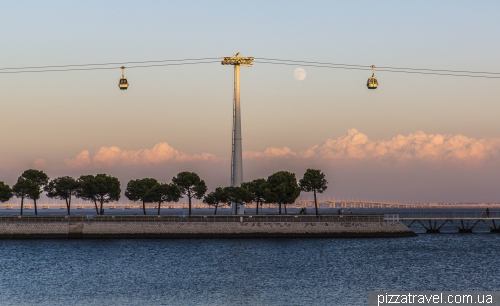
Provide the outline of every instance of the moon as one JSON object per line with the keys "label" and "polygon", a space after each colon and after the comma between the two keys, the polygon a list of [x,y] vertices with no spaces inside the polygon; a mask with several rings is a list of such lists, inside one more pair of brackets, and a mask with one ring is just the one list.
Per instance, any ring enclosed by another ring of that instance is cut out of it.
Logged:
{"label": "moon", "polygon": [[306,75],[306,74],[305,70],[301,68],[298,68],[294,70],[294,77],[296,80],[301,81],[305,79]]}

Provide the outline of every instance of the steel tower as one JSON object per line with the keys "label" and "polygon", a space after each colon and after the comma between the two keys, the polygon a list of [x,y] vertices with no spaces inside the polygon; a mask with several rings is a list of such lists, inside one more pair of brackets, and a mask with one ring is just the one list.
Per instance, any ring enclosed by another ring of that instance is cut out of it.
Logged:
{"label": "steel tower", "polygon": [[[233,119],[232,142],[231,174],[231,186],[240,186],[243,181],[242,152],[241,122],[240,99],[240,65],[251,67],[254,60],[254,57],[241,57],[238,51],[233,57],[224,57],[221,62],[222,65],[234,65],[234,86],[233,109]],[[232,203],[232,214],[244,214],[244,206],[237,203]]]}

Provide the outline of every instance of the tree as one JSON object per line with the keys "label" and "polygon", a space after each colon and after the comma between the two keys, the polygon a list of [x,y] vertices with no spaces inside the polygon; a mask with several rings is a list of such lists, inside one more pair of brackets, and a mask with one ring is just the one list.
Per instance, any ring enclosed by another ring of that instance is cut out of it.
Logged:
{"label": "tree", "polygon": [[23,215],[24,201],[24,199],[37,192],[38,191],[39,193],[39,187],[36,183],[21,176],[17,180],[16,184],[13,185],[12,189],[13,193],[17,198],[21,198],[21,202],[20,215]]}
{"label": "tree", "polygon": [[203,197],[207,190],[206,184],[196,173],[192,172],[182,172],[172,179],[173,183],[178,186],[182,193],[188,197],[189,205],[189,215],[191,215],[191,206],[192,198],[200,199]]}
{"label": "tree", "polygon": [[152,178],[144,178],[142,179],[138,179],[129,181],[126,188],[125,192],[125,196],[130,200],[135,201],[142,201],[143,211],[144,215],[146,215],[146,211],[145,207],[146,203],[151,203],[155,201],[151,197],[150,192],[153,187],[158,183],[156,179]]}
{"label": "tree", "polygon": [[[78,180],[80,186],[79,187],[77,193],[77,197],[94,202],[96,209],[96,213],[100,215],[104,214],[103,204],[119,200],[121,191],[120,184],[119,180],[115,177],[110,176],[106,174],[98,174],[95,176],[91,175],[87,175],[81,176]],[[100,208],[97,207],[97,202],[101,203],[100,204]]]}
{"label": "tree", "polygon": [[215,191],[211,192],[204,196],[203,201],[205,203],[211,206],[215,207],[214,215],[216,215],[217,211],[217,209],[220,204],[229,205],[230,202],[227,194],[225,190],[225,188],[220,187],[216,187]]}
{"label": "tree", "polygon": [[256,179],[252,181],[242,183],[241,186],[242,187],[248,190],[255,195],[254,196],[253,202],[256,202],[256,214],[258,214],[258,209],[260,204],[261,207],[263,203],[267,203],[266,202],[265,194],[267,186],[267,182],[266,179],[260,178],[261,179]]}
{"label": "tree", "polygon": [[224,190],[227,195],[229,204],[230,203],[235,203],[240,204],[251,203],[254,199],[255,195],[248,190],[248,189],[238,186],[228,186],[230,187],[225,187]]}
{"label": "tree", "polygon": [[67,210],[68,215],[70,215],[71,201],[72,196],[76,196],[79,188],[79,183],[74,178],[67,176],[62,176],[64,177],[59,177],[51,181],[45,186],[44,190],[46,191],[49,198],[54,198],[64,200],[66,204]]}
{"label": "tree", "polygon": [[97,199],[100,204],[100,215],[104,214],[103,204],[108,203],[114,201],[118,201],[120,198],[121,189],[119,180],[115,177],[110,176],[106,174],[96,174],[95,178],[97,190]]}
{"label": "tree", "polygon": [[5,202],[9,200],[13,197],[13,193],[11,188],[6,184],[4,182],[0,181],[0,202]]}
{"label": "tree", "polygon": [[316,215],[319,215],[317,201],[316,193],[323,193],[327,188],[328,181],[325,178],[325,174],[318,170],[312,169],[308,169],[304,174],[303,179],[300,180],[299,183],[301,190],[307,192],[314,192],[314,199],[315,205]]}
{"label": "tree", "polygon": [[161,209],[161,204],[165,202],[178,202],[182,195],[180,188],[174,184],[168,184],[158,183],[152,187],[150,191],[150,195],[149,195],[153,202],[158,203],[158,215],[160,215]]}
{"label": "tree", "polygon": [[77,181],[79,186],[77,190],[76,197],[80,198],[84,200],[91,201],[95,204],[96,214],[99,215],[99,210],[97,204],[97,197],[98,189],[96,185],[96,183],[95,176],[91,175],[82,175]]}
{"label": "tree", "polygon": [[267,180],[268,187],[266,188],[265,197],[268,203],[279,203],[279,214],[281,214],[281,208],[282,204],[285,205],[285,214],[287,213],[286,208],[286,204],[290,204],[294,203],[297,198],[300,194],[301,190],[297,183],[296,177],[293,173],[286,171],[279,171],[269,176]]}
{"label": "tree", "polygon": [[37,215],[37,200],[39,199],[42,192],[43,187],[47,185],[49,180],[49,177],[42,171],[40,170],[30,169],[25,171],[24,171],[22,175],[21,176],[32,181],[33,182],[38,185],[38,190],[33,190],[32,189],[30,194],[28,194],[27,198],[32,199],[34,202],[35,211],[35,215]]}

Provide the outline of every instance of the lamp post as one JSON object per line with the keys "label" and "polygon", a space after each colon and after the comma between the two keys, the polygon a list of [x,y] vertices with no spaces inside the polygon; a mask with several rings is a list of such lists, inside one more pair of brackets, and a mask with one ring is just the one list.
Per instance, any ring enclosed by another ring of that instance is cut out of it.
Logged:
{"label": "lamp post", "polygon": [[[238,51],[235,56],[229,57],[224,57],[221,62],[222,65],[234,65],[234,87],[233,110],[233,119],[232,142],[231,171],[231,186],[240,186],[243,181],[242,156],[241,118],[240,103],[240,66],[244,66],[251,67],[254,60],[254,57],[241,57]],[[244,214],[244,206],[237,203],[232,203],[232,214]]]}

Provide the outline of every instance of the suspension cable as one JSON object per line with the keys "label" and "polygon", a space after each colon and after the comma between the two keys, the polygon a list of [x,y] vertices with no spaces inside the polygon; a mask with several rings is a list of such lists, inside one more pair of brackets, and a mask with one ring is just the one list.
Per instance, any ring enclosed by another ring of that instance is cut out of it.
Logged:
{"label": "suspension cable", "polygon": [[[101,63],[83,64],[36,66],[0,68],[0,74],[36,73],[47,72],[81,71],[100,70],[110,70],[121,68],[112,65],[118,65],[122,66],[127,65],[126,68],[144,68],[170,66],[175,66],[205,64],[219,63],[221,58],[215,58],[176,59],[139,61]],[[377,71],[398,73],[462,77],[479,78],[496,79],[500,79],[500,72],[495,72],[460,70],[434,69],[384,66],[377,66]],[[305,61],[265,58],[256,58],[255,63],[278,65],[299,66],[334,69],[357,70],[371,70],[371,65],[342,64],[336,63]]]}

